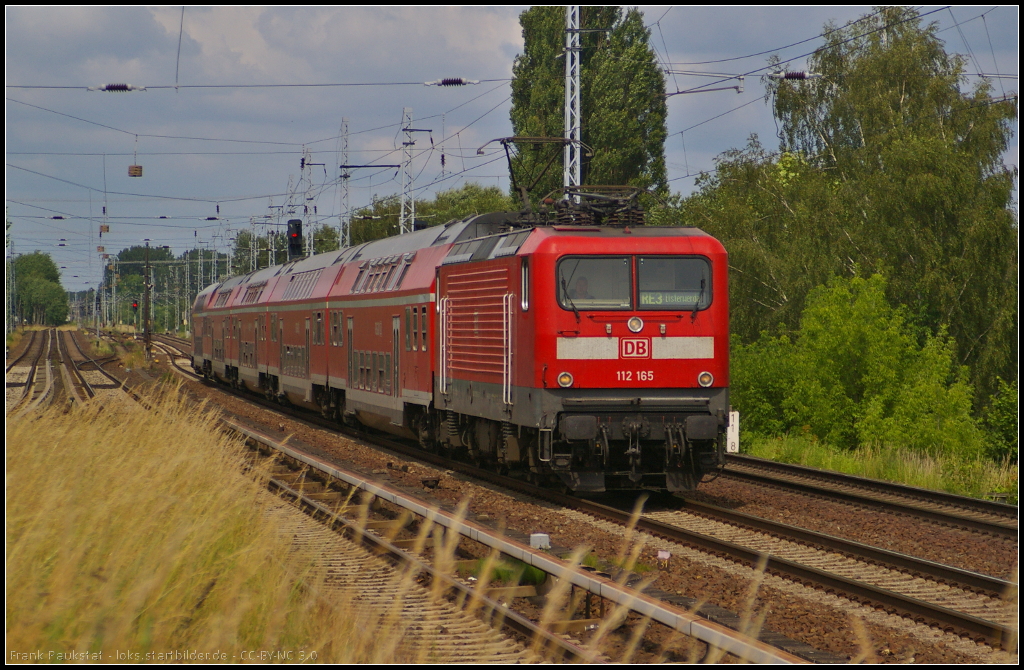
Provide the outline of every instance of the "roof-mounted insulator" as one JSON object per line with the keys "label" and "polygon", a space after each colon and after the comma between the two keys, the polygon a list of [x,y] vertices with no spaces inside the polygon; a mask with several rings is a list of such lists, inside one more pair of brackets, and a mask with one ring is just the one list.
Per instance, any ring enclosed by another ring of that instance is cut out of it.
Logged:
{"label": "roof-mounted insulator", "polygon": [[430,86],[434,85],[447,87],[458,86],[462,86],[470,84],[480,84],[479,80],[470,80],[459,77],[454,78],[444,78],[431,82],[424,82],[425,85]]}
{"label": "roof-mounted insulator", "polygon": [[798,80],[805,80],[821,78],[821,74],[804,71],[788,71],[784,72],[778,72],[769,74],[768,77],[775,79]]}

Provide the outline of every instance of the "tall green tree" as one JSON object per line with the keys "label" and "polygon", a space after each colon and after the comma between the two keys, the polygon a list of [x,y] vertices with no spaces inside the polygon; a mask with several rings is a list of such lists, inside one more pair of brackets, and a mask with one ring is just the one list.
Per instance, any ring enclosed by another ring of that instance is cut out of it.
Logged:
{"label": "tall green tree", "polygon": [[947,54],[934,24],[924,25],[913,8],[881,7],[874,16],[829,33],[826,44],[811,57],[809,67],[822,78],[808,81],[768,80],[768,96],[780,126],[781,151],[770,154],[755,140],[744,150],[721,155],[716,173],[700,182],[700,192],[683,205],[690,220],[723,239],[731,254],[735,330],[749,343],[764,329],[794,329],[809,291],[834,276],[881,273],[887,277],[887,298],[905,307],[921,338],[945,329],[952,338],[957,362],[968,365],[979,396],[986,399],[996,390],[997,378],[1016,379],[1017,223],[1011,193],[1016,173],[1001,162],[1017,111],[1016,101],[993,98],[990,84],[983,80],[967,91],[962,57]]}
{"label": "tall green tree", "polygon": [[[631,185],[666,193],[667,183],[664,149],[667,113],[664,78],[649,43],[650,33],[643,25],[643,14],[634,8],[625,12],[616,7],[581,7],[580,61],[581,65],[581,141],[593,150],[593,156],[582,160],[582,183],[592,185]],[[515,135],[530,137],[564,137],[565,58],[565,8],[538,6],[521,13],[525,52],[516,57],[513,68],[511,121]],[[552,144],[518,146],[517,180],[529,182],[540,179],[532,193],[539,198],[562,186],[561,146]],[[550,169],[540,178],[541,171],[553,157]]]}
{"label": "tall green tree", "polygon": [[68,313],[68,297],[60,283],[60,272],[50,255],[36,251],[31,254],[25,254],[17,257],[14,262],[14,270],[16,281],[16,308],[24,323],[44,325],[60,325],[66,322]]}
{"label": "tall green tree", "polygon": [[983,79],[970,91],[963,90],[966,59],[946,52],[935,23],[924,26],[913,7],[884,7],[872,18],[829,34],[826,44],[814,54],[808,65],[822,78],[811,83],[773,80],[769,90],[779,122],[783,149],[796,152],[835,177],[840,185],[844,228],[850,235],[841,248],[862,266],[883,271],[890,277],[890,298],[915,309],[918,322],[933,332],[946,327],[957,343],[958,359],[973,368],[975,383],[987,393],[994,392],[996,376],[1011,377],[1016,368],[1017,231],[1012,202],[1015,172],[1002,164],[1017,113],[1017,101],[994,98],[991,83]]}
{"label": "tall green tree", "polygon": [[[416,220],[419,225],[435,226],[472,215],[496,211],[506,211],[518,209],[513,199],[496,187],[486,187],[473,183],[466,183],[459,187],[437,193],[433,200],[416,201]],[[351,236],[353,245],[398,234],[398,224],[400,204],[397,195],[384,198],[374,198],[368,207],[358,209],[353,214]]]}
{"label": "tall green tree", "polygon": [[860,445],[898,445],[929,453],[957,453],[974,456],[981,455],[985,436],[971,415],[973,390],[966,378],[966,370],[955,362],[951,345],[943,332],[919,342],[914,329],[907,323],[904,309],[892,309],[885,297],[885,280],[877,274],[869,278],[836,279],[811,291],[792,342],[786,335],[776,338],[766,335],[751,345],[733,344],[733,402],[745,417],[746,429],[765,434],[807,431],[828,444],[850,448]]}

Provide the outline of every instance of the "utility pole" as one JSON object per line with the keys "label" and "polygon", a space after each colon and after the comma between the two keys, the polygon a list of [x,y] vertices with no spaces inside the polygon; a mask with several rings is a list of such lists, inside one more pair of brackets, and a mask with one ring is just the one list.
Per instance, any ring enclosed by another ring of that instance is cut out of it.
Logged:
{"label": "utility pole", "polygon": [[186,315],[190,314],[191,300],[191,296],[192,294],[191,289],[190,256],[191,252],[186,250],[185,255],[185,297],[188,304],[188,309],[186,309]]}
{"label": "utility pole", "polygon": [[431,129],[416,129],[410,127],[412,112],[412,108],[403,108],[403,116],[402,129],[405,134],[405,140],[403,144],[402,179],[402,195],[400,203],[399,228],[399,233],[413,232],[415,221],[415,200],[412,194],[412,178],[411,169],[413,147],[415,143],[412,137],[413,132],[431,132]]}
{"label": "utility pole", "polygon": [[315,204],[313,206],[313,218],[309,214],[309,204],[313,199],[312,191],[313,187],[311,176],[311,166],[326,166],[322,163],[311,163],[312,156],[308,149],[303,147],[303,157],[300,164],[301,171],[300,182],[304,179],[307,183],[304,199],[304,209],[303,213],[305,220],[308,233],[306,241],[306,257],[314,256],[314,233],[313,220],[317,214],[317,208]]}
{"label": "utility pole", "polygon": [[119,320],[119,313],[117,307],[117,300],[116,289],[118,278],[117,261],[118,259],[116,255],[111,258],[112,274],[111,284],[112,290],[113,314],[113,325],[116,326]]}
{"label": "utility pole", "polygon": [[257,268],[257,254],[256,231],[254,218],[250,217],[250,272],[255,272]]}
{"label": "utility pole", "polygon": [[151,307],[150,292],[152,287],[151,280],[150,251],[150,240],[146,239],[145,251],[144,292],[143,317],[143,328],[145,356],[147,362],[151,361]]}
{"label": "utility pole", "polygon": [[565,70],[565,96],[564,129],[565,135],[563,185],[567,187],[579,186],[581,181],[580,104],[580,6],[566,6]]}
{"label": "utility pole", "polygon": [[340,130],[341,156],[340,175],[341,187],[340,191],[339,240],[339,250],[351,246],[350,230],[351,220],[349,198],[349,182],[350,174],[345,167],[348,163],[348,152],[349,148],[348,135],[348,117],[343,117]]}
{"label": "utility pole", "polygon": [[409,127],[411,123],[411,108],[403,108],[403,114],[402,127],[405,132],[405,140],[403,144],[402,175],[402,193],[400,203],[399,226],[399,233],[404,234],[411,225],[414,218],[414,207],[409,204],[411,181],[412,148],[415,144]]}

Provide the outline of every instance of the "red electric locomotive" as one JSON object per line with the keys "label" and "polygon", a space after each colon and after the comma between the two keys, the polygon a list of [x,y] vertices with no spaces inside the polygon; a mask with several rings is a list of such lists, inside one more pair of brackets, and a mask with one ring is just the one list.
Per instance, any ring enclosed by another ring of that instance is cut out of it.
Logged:
{"label": "red electric locomotive", "polygon": [[347,420],[418,440],[425,448],[444,450],[541,481],[559,481],[571,490],[588,492],[642,488],[693,491],[702,477],[723,465],[729,405],[727,256],[721,243],[694,227],[644,227],[641,213],[626,199],[601,196],[578,205],[563,200],[550,210],[490,213],[287,263],[207,287],[194,305],[194,368],[206,375]]}

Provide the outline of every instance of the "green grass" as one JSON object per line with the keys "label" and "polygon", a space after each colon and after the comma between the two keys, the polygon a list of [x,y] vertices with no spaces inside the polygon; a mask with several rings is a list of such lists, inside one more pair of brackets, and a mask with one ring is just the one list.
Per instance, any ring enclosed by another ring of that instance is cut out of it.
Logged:
{"label": "green grass", "polygon": [[958,456],[933,456],[897,447],[863,446],[853,450],[846,450],[826,445],[809,436],[791,436],[769,438],[744,434],[742,453],[779,462],[802,465],[978,498],[986,498],[995,493],[1006,493],[1008,503],[1017,504],[1018,465],[1011,462],[995,463],[983,457],[973,458]]}
{"label": "green grass", "polygon": [[[515,585],[538,585],[544,583],[547,577],[547,573],[510,557],[504,557],[494,564],[490,573],[491,582]],[[462,576],[470,575],[479,578],[485,569],[485,559],[481,559],[473,566],[458,570]]]}

